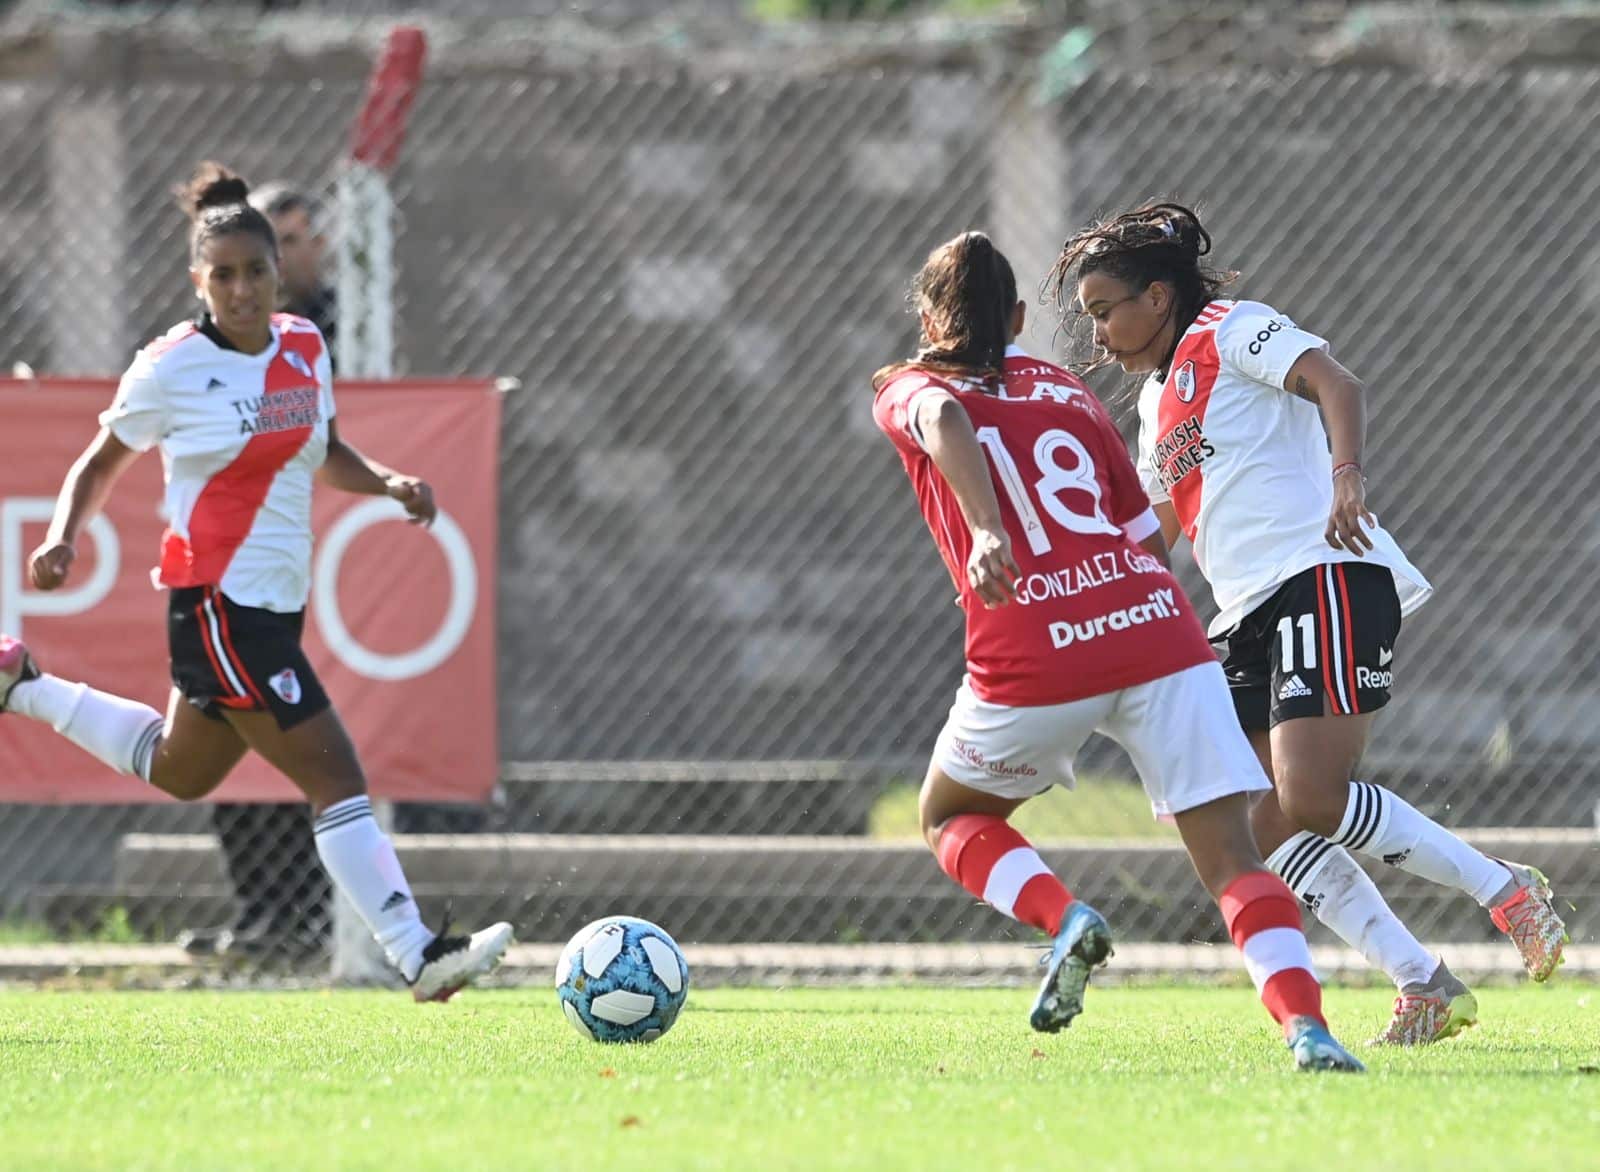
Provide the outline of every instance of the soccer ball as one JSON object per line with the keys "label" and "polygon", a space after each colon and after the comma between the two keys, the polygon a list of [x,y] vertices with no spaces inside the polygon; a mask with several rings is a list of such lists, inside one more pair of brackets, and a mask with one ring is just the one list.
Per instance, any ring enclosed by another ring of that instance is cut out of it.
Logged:
{"label": "soccer ball", "polygon": [[578,1032],[591,1040],[606,1042],[652,1042],[672,1026],[684,1004],[688,989],[688,966],[679,947],[663,929],[648,921],[624,915],[594,921],[580,930],[565,947],[556,967],[556,988],[565,1016]]}

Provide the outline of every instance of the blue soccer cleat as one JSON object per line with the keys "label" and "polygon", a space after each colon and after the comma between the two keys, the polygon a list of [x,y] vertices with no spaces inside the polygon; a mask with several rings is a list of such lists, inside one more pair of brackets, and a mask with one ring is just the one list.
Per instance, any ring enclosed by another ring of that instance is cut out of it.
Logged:
{"label": "blue soccer cleat", "polygon": [[1331,1035],[1325,1026],[1310,1017],[1298,1017],[1288,1022],[1287,1043],[1294,1055],[1298,1070],[1315,1072],[1326,1071],[1353,1073],[1364,1073],[1366,1068]]}
{"label": "blue soccer cleat", "polygon": [[1082,902],[1074,901],[1068,908],[1050,952],[1041,962],[1049,966],[1030,1016],[1031,1027],[1038,1032],[1055,1033],[1065,1028],[1082,1012],[1084,994],[1093,969],[1104,964],[1113,953],[1111,934],[1107,922],[1097,911]]}

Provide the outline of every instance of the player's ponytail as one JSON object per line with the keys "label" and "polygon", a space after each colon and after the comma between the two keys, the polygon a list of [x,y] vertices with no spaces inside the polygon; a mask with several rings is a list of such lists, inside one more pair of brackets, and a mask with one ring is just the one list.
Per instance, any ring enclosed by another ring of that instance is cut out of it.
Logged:
{"label": "player's ponytail", "polygon": [[200,163],[189,180],[173,190],[179,204],[191,221],[190,244],[191,265],[196,262],[205,243],[214,237],[242,232],[256,234],[262,238],[274,256],[278,253],[276,237],[269,220],[248,202],[250,190],[245,180],[230,169],[213,160]]}
{"label": "player's ponytail", "polygon": [[1010,322],[1017,303],[1016,283],[1013,269],[1005,256],[983,232],[966,232],[933,250],[911,284],[910,301],[914,309],[926,317],[931,329],[925,329],[915,359],[883,368],[874,376],[873,386],[880,387],[897,373],[914,366],[975,380],[997,389],[1003,378],[1005,352],[1010,340]]}
{"label": "player's ponytail", "polygon": [[[1212,251],[1212,239],[1193,209],[1173,202],[1149,202],[1138,208],[1086,228],[1068,239],[1043,286],[1063,315],[1068,314],[1080,279],[1097,271],[1118,279],[1137,294],[1159,280],[1173,287],[1174,346],[1203,308],[1239,275],[1234,271],[1212,269],[1201,261]],[[1087,365],[1090,370],[1111,362],[1111,356],[1103,354]]]}

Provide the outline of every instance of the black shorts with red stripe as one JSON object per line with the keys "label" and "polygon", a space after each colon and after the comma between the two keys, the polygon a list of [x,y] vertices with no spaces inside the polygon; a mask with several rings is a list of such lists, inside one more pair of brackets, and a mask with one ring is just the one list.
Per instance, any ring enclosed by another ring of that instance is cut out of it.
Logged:
{"label": "black shorts with red stripe", "polygon": [[287,730],[329,709],[330,701],[301,647],[305,611],[286,614],[236,604],[213,586],[173,589],[169,603],[169,643],[173,682],[189,702],[213,719],[223,719],[223,709],[271,712],[280,728]]}
{"label": "black shorts with red stripe", "polygon": [[1227,634],[1223,665],[1242,727],[1248,731],[1265,730],[1286,720],[1330,714],[1356,714],[1374,711],[1388,704],[1393,677],[1394,646],[1401,626],[1400,604],[1391,571],[1385,566],[1359,562],[1337,562],[1309,568],[1286,580],[1273,595]]}

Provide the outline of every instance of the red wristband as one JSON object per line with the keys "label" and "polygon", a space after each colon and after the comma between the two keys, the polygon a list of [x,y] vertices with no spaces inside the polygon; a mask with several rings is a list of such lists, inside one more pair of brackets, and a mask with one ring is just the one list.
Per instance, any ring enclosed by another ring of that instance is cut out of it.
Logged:
{"label": "red wristband", "polygon": [[1332,470],[1332,478],[1336,479],[1342,473],[1353,470],[1359,475],[1362,471],[1359,463],[1351,461],[1338,464]]}

